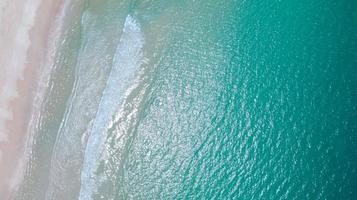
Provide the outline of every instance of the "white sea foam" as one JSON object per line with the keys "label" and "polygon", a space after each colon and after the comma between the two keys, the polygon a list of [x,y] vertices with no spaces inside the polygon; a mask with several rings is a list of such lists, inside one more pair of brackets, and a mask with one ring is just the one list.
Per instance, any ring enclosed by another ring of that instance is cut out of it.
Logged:
{"label": "white sea foam", "polygon": [[119,108],[125,97],[125,91],[129,89],[135,78],[137,72],[144,59],[142,50],[144,42],[144,38],[137,21],[130,15],[126,17],[126,18],[123,30],[113,61],[113,65],[102,96],[98,109],[87,143],[85,151],[85,156],[81,176],[81,182],[80,195],[79,199],[84,200],[92,199],[92,195],[96,192],[99,180],[95,175],[98,169],[98,165],[104,147],[104,143],[107,136],[108,128],[113,118],[119,110]]}

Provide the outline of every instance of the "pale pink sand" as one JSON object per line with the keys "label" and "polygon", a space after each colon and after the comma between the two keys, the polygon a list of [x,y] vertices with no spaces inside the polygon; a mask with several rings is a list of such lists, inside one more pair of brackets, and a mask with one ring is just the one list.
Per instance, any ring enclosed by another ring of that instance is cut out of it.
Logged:
{"label": "pale pink sand", "polygon": [[37,87],[38,76],[40,72],[40,67],[44,62],[47,53],[47,48],[49,31],[64,0],[0,0],[0,104],[0,199],[11,199],[11,195],[16,189],[23,175],[25,144],[27,136],[28,123],[31,116],[34,97]]}

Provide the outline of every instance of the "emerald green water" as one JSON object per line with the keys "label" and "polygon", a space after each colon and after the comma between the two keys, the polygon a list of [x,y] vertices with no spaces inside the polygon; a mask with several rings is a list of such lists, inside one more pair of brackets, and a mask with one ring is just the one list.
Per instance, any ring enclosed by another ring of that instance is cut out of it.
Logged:
{"label": "emerald green water", "polygon": [[[109,1],[88,0],[83,3],[77,18],[67,19],[76,27],[71,34],[63,34],[62,38],[67,38],[62,51],[70,55],[58,56],[59,65],[52,78],[54,90],[48,93],[49,98],[56,97],[56,90],[61,91],[61,103],[54,103],[55,109],[48,112],[52,117],[43,118],[42,127],[36,148],[46,146],[51,153],[47,156],[37,153],[37,162],[46,167],[41,168],[42,175],[36,175],[36,167],[28,175],[32,181],[24,188],[40,187],[39,192],[23,189],[21,198],[54,199],[305,199],[357,199],[357,20],[356,3],[351,1],[318,1],[296,0],[266,1],[225,1],[203,0],[184,1],[166,0]],[[120,74],[135,73],[135,77],[124,77],[121,82],[113,82],[114,70],[122,70]],[[124,34],[136,30],[143,36],[143,47],[138,43],[140,36]],[[65,85],[61,79],[66,73],[68,78]],[[73,46],[73,40],[79,45]]]}

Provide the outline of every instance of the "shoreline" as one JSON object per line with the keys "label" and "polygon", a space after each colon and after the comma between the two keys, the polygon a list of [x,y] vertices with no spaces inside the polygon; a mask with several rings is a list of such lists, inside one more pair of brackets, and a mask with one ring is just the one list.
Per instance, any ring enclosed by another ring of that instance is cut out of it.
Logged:
{"label": "shoreline", "polygon": [[21,182],[25,168],[25,162],[26,142],[29,137],[28,128],[32,113],[35,98],[38,87],[38,80],[42,69],[53,66],[44,66],[46,57],[50,53],[47,47],[51,38],[49,38],[51,29],[63,4],[63,0],[52,1],[34,0],[15,0],[5,2],[5,11],[2,15],[1,24],[2,28],[1,32],[0,47],[1,52],[6,54],[0,58],[0,64],[5,71],[4,78],[0,75],[1,80],[0,93],[0,156],[0,189],[1,199],[11,199],[11,197]]}

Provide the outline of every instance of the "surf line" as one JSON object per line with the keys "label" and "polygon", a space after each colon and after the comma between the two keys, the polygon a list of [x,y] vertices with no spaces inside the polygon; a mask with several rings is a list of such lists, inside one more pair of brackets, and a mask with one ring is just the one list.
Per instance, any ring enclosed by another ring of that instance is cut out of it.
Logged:
{"label": "surf line", "polygon": [[138,22],[133,16],[128,15],[125,20],[123,30],[113,60],[113,65],[106,83],[92,127],[90,132],[85,151],[84,160],[81,175],[81,182],[79,200],[87,200],[92,198],[92,196],[98,188],[98,184],[100,184],[99,177],[96,177],[96,174],[103,150],[108,129],[110,122],[118,110],[124,98],[125,91],[130,87],[130,84],[134,81],[136,72],[138,71],[144,59],[142,50],[144,43],[144,37]]}

